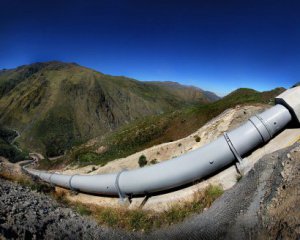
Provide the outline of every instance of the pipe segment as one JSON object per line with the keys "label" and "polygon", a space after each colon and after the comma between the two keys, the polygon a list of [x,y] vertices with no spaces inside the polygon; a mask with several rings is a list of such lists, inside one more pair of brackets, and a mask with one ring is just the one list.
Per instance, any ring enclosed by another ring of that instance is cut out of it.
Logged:
{"label": "pipe segment", "polygon": [[[239,127],[227,133],[226,132],[227,140],[223,135],[212,142],[176,158],[147,167],[115,173],[91,175],[67,175],[56,173],[51,173],[25,168],[23,169],[30,174],[36,176],[45,181],[58,186],[92,194],[111,195],[124,197],[125,196],[143,195],[167,190],[190,183],[205,177],[225,167],[235,163],[237,160],[237,154],[242,157],[249,153],[253,150],[267,142],[277,133],[281,130],[291,121],[292,117],[288,109],[282,105],[278,104],[267,110],[251,118],[245,123]],[[228,138],[232,145],[228,146]]]}

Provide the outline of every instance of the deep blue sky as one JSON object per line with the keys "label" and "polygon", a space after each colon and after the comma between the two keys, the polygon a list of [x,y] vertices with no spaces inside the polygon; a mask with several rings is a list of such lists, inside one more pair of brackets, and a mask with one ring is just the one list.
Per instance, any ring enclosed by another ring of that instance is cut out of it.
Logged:
{"label": "deep blue sky", "polygon": [[38,61],[58,60],[77,63],[112,75],[122,75],[142,80],[176,81],[214,91],[222,95],[239,87],[249,87],[261,90],[265,90],[280,86],[288,87],[300,80],[300,1],[276,0],[213,0],[197,1],[181,0],[139,0],[135,1],[99,0],[66,1],[48,0],[0,0],[0,68],[10,68]]}

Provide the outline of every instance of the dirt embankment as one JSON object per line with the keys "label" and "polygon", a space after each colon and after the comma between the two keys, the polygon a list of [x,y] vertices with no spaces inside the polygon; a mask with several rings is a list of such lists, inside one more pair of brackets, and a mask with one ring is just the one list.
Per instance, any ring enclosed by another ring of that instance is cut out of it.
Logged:
{"label": "dirt embankment", "polygon": [[152,159],[158,162],[160,162],[168,160],[200,147],[214,140],[225,132],[230,130],[236,127],[248,119],[253,115],[266,109],[269,105],[257,105],[253,106],[236,106],[235,108],[231,108],[227,110],[207,123],[202,127],[190,135],[177,141],[160,144],[136,153],[124,158],[114,160],[102,167],[94,165],[79,168],[75,166],[70,166],[60,171],[66,174],[77,174],[81,173],[88,174],[97,174],[115,172],[125,169],[132,169],[139,168],[138,160],[141,155],[146,156],[149,164]]}
{"label": "dirt embankment", "polygon": [[[280,181],[275,177],[267,183],[269,190],[267,193],[266,197],[260,207],[261,211],[259,213],[260,220],[265,231],[265,235],[272,239],[300,239],[300,145],[294,148],[284,156],[284,159],[281,163],[282,167],[282,171],[280,172],[280,176],[276,175],[282,181]],[[263,234],[261,239],[263,239]]]}

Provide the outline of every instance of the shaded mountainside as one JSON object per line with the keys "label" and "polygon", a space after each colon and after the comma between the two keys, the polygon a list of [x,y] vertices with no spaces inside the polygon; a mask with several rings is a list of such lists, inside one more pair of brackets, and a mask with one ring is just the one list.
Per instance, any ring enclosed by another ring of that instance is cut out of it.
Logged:
{"label": "shaded mountainside", "polygon": [[203,104],[186,108],[169,113],[154,116],[150,116],[133,122],[123,127],[116,131],[94,139],[87,144],[84,144],[72,149],[65,157],[55,161],[49,161],[45,160],[40,168],[56,167],[63,166],[70,163],[81,165],[97,164],[104,165],[108,162],[118,158],[126,157],[134,153],[158,144],[177,140],[192,134],[206,123],[227,109],[238,105],[249,104],[253,105],[260,104],[272,105],[275,97],[285,90],[282,88],[277,88],[271,91],[259,92],[252,89],[243,88],[235,91],[223,98],[215,102],[207,104]]}
{"label": "shaded mountainside", "polygon": [[[171,86],[167,88],[161,86],[123,77],[116,77],[100,73],[73,63],[50,62],[22,66],[15,69],[0,71],[0,124],[13,129],[17,129],[21,134],[20,142],[22,146],[43,152],[50,156],[63,154],[64,150],[68,149],[75,144],[83,142],[89,139],[115,130],[127,123],[145,116],[161,114],[172,111],[188,105],[214,101],[218,97],[211,93],[207,93],[199,89],[193,89],[193,94],[190,94],[190,88],[177,84],[173,91]],[[181,90],[177,90],[178,85]]]}

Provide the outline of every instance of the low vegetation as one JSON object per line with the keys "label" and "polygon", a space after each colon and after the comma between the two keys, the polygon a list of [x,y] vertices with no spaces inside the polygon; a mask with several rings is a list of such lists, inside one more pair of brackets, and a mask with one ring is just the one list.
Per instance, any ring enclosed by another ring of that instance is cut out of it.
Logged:
{"label": "low vegetation", "polygon": [[69,201],[64,190],[56,192],[54,196],[58,201],[71,206],[80,214],[85,216],[87,215],[93,217],[100,224],[104,224],[111,227],[121,228],[133,231],[148,231],[152,229],[170,225],[183,221],[186,218],[194,214],[202,212],[205,209],[210,207],[215,200],[223,194],[223,190],[220,186],[210,185],[203,190],[200,190],[194,193],[193,199],[189,201],[180,202],[173,205],[167,210],[160,212],[156,212],[147,210],[139,209],[132,210],[124,208],[103,207],[94,205],[86,205],[79,202],[73,202]]}
{"label": "low vegetation", "polygon": [[148,162],[147,163],[147,159],[145,155],[141,155],[139,158],[138,163],[140,167],[142,167],[146,166]]}
{"label": "low vegetation", "polygon": [[238,182],[244,177],[240,174],[237,174],[236,177],[236,181]]}
{"label": "low vegetation", "polygon": [[14,163],[25,159],[29,159],[28,153],[29,152],[24,150],[22,151],[18,148],[18,144],[17,142],[13,143],[13,140],[18,136],[16,132],[12,130],[6,128],[0,127],[0,156],[2,156],[8,159],[12,162],[14,162]]}
{"label": "low vegetation", "polygon": [[196,142],[200,142],[201,140],[201,138],[197,135],[195,136],[194,137],[194,138]]}
{"label": "low vegetation", "polygon": [[0,168],[0,177],[7,180],[17,183],[23,186],[29,187],[32,190],[34,190],[38,192],[49,193],[53,192],[54,191],[54,187],[44,182],[37,180],[32,180],[32,178],[28,176],[24,175],[20,175],[13,172],[8,171]]}
{"label": "low vegetation", "polygon": [[150,162],[151,165],[157,164],[158,163],[157,159],[152,159]]}

